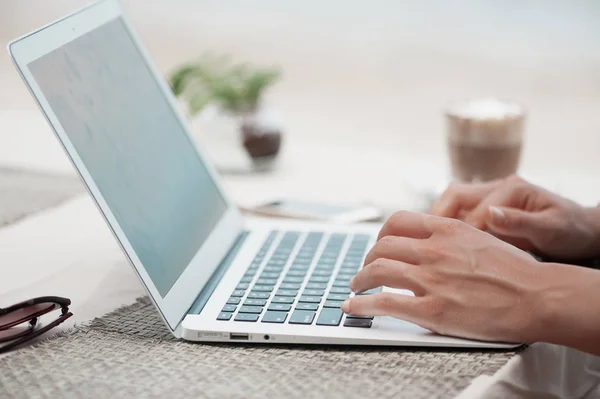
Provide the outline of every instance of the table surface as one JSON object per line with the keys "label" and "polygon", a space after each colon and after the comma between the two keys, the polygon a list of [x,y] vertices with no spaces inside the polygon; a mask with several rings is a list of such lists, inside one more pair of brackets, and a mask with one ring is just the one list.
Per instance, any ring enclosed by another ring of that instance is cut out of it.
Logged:
{"label": "table surface", "polygon": [[[72,300],[74,316],[60,328],[65,329],[94,318],[125,304],[131,303],[145,293],[129,267],[124,267],[123,256],[88,195],[82,194],[54,208],[0,229],[0,264],[11,266],[0,281],[0,304],[7,304],[29,297],[48,294],[69,296]],[[350,148],[313,148],[310,143],[294,143],[293,149],[311,150],[310,162],[303,156],[293,156],[301,152],[287,150],[277,170],[267,175],[225,175],[225,187],[239,203],[252,203],[277,195],[293,195],[322,200],[355,202],[366,201],[381,205],[412,209],[423,205],[422,191],[432,191],[445,182],[440,161],[407,158],[401,159],[392,152],[357,152]],[[528,389],[552,389],[560,397],[580,392],[586,386],[590,393],[599,382],[584,372],[585,367],[594,370],[600,368],[600,359],[571,350],[550,345],[536,345],[520,355],[493,377],[480,379],[464,393],[465,397],[476,397],[484,391],[491,393],[506,386],[506,381]],[[32,112],[0,112],[0,136],[10,130],[13,140],[3,140],[10,145],[0,146],[0,158],[5,165],[73,176],[71,167],[43,120]],[[580,184],[591,186],[582,174],[577,181],[567,174],[557,174],[546,181],[554,184],[556,189],[570,190]],[[600,197],[582,188],[578,193],[580,202],[591,202]],[[558,379],[562,384],[547,384]],[[15,133],[24,139],[15,141]]]}

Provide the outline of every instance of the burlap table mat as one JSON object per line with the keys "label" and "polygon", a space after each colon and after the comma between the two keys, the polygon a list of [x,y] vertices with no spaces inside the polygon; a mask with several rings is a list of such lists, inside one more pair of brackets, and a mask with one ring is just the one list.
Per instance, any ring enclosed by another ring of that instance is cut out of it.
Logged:
{"label": "burlap table mat", "polygon": [[214,398],[318,398],[369,398],[374,397],[421,398],[452,397],[461,391],[478,375],[494,373],[514,355],[515,351],[447,350],[428,350],[393,348],[199,344],[174,339],[168,332],[147,297],[133,305],[122,308],[68,333],[61,334],[33,347],[25,348],[10,356],[0,359],[0,396],[29,397],[153,397],[182,396]]}
{"label": "burlap table mat", "polygon": [[[449,350],[355,347],[330,347],[196,344],[174,339],[168,332],[147,298],[141,298],[135,304],[122,308],[68,332],[59,334],[32,347],[25,347],[0,360],[0,397],[151,397],[188,395],[193,397],[222,398],[324,397],[339,398],[391,397],[398,398],[423,398],[452,397],[466,387],[476,376],[494,374],[514,355],[513,351]],[[12,212],[3,212],[5,222],[60,202],[82,189],[75,179],[55,185],[57,177],[21,172],[23,179],[16,178],[15,171],[0,170],[0,203]],[[10,187],[3,186],[7,172],[12,183]],[[9,204],[7,198],[22,205]]]}

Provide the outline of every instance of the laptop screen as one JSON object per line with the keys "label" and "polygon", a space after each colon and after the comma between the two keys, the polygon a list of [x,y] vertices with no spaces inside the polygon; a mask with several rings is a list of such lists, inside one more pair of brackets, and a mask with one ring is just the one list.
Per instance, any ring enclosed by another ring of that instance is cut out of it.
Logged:
{"label": "laptop screen", "polygon": [[128,32],[122,20],[117,18],[30,63],[29,69],[78,154],[161,296],[166,295],[227,210],[227,204],[207,170]]}

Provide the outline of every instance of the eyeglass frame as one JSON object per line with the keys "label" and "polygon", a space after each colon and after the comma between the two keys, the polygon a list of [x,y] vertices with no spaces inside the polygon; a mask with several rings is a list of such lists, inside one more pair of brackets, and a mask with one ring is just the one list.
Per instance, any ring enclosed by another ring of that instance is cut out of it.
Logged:
{"label": "eyeglass frame", "polygon": [[[4,345],[0,345],[0,353],[5,352],[16,347],[41,335],[62,323],[73,315],[69,310],[71,303],[70,299],[61,297],[51,296],[44,296],[30,299],[10,306],[5,308],[0,308],[0,321],[3,316],[22,309],[46,303],[54,305],[50,308],[45,308],[27,316],[3,325],[0,324],[0,332],[9,330],[21,324],[29,322],[29,328],[21,333],[2,339],[0,337],[0,344],[7,343]],[[59,308],[61,309],[61,315],[54,321],[40,328],[36,329],[38,318]]]}

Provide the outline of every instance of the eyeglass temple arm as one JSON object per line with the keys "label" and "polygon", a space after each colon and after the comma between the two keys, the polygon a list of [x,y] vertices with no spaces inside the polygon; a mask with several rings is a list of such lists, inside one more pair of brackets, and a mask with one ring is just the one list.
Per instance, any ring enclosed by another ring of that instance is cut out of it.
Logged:
{"label": "eyeglass temple arm", "polygon": [[6,308],[0,308],[0,315],[4,315],[14,311],[25,307],[30,306],[36,305],[42,303],[54,303],[60,305],[65,314],[65,310],[71,303],[70,299],[61,297],[53,296],[44,296],[30,299],[10,306]]}

